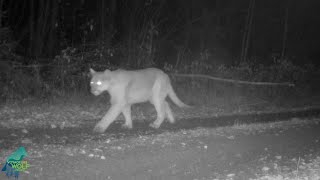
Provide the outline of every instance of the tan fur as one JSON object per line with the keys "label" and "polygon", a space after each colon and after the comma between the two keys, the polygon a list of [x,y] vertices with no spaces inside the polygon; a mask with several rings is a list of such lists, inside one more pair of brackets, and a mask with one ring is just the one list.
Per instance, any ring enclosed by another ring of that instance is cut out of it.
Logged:
{"label": "tan fur", "polygon": [[165,100],[168,95],[176,105],[180,107],[188,107],[188,105],[184,104],[177,96],[172,87],[168,75],[159,69],[153,68],[146,68],[148,69],[134,70],[136,71],[118,70],[114,71],[106,70],[103,72],[97,72],[90,68],[91,77],[92,76],[90,84],[91,88],[91,93],[97,96],[106,90],[110,95],[111,107],[101,121],[96,124],[94,131],[100,133],[104,132],[120,113],[123,113],[125,120],[123,127],[128,128],[132,128],[131,109],[131,105],[138,103],[149,101],[155,107],[157,114],[157,119],[149,125],[154,128],[159,128],[166,117],[170,121],[168,122],[174,123],[174,117],[168,102]]}

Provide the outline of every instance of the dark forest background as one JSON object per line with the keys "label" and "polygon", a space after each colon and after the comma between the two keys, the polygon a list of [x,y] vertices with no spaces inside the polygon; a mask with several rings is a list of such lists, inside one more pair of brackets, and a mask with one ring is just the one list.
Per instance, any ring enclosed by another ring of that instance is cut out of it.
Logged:
{"label": "dark forest background", "polygon": [[[176,54],[182,48],[198,53],[207,50],[214,57],[221,60],[240,57],[243,44],[244,33],[248,33],[250,37],[247,57],[258,57],[263,58],[275,55],[283,55],[301,59],[308,59],[314,63],[319,56],[318,43],[320,38],[319,31],[320,13],[318,13],[320,2],[315,0],[302,1],[296,0],[271,0],[265,1],[245,0],[241,1],[233,0],[204,0],[200,1],[190,0],[137,0],[133,1],[127,0],[59,0],[53,1],[31,0],[0,0],[1,12],[0,21],[1,28],[8,28],[15,43],[16,53],[31,58],[55,57],[62,49],[69,47],[89,46],[101,44],[109,48],[124,44],[129,49],[135,48],[129,46],[141,46],[141,48],[149,48],[148,43],[153,43],[155,51],[161,51],[161,56],[169,56],[168,60],[176,61]],[[249,6],[254,3],[253,7]]]}
{"label": "dark forest background", "polygon": [[228,78],[256,81],[282,82],[283,81],[298,82],[303,85],[318,73],[319,57],[320,28],[319,24],[320,16],[319,10],[320,0],[266,0],[262,1],[250,0],[118,0],[54,0],[50,1],[40,0],[0,0],[0,55],[1,91],[2,97],[23,97],[30,95],[54,94],[66,89],[73,90],[86,89],[88,68],[93,67],[100,71],[106,68],[114,69],[120,67],[129,69],[155,66],[170,72],[203,73]]}

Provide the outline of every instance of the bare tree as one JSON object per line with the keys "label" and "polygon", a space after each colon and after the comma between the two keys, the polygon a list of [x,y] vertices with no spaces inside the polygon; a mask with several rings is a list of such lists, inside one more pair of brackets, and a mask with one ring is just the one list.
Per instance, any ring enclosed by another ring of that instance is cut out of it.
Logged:
{"label": "bare tree", "polygon": [[34,39],[33,39],[35,35],[33,34],[35,33],[34,30],[34,16],[35,18],[34,11],[34,0],[29,0],[29,7],[30,11],[29,22],[29,34],[30,32],[29,37],[29,55],[32,55],[33,53],[33,47]]}
{"label": "bare tree", "polygon": [[57,1],[50,1],[51,3],[51,10],[50,25],[49,23],[50,28],[47,30],[49,31],[48,35],[48,39],[47,48],[48,54],[49,56],[53,56],[54,54],[56,34],[56,27],[58,11],[58,5]]}
{"label": "bare tree", "polygon": [[282,60],[285,57],[286,49],[287,36],[288,32],[288,27],[289,11],[289,2],[291,1],[287,1],[286,7],[285,10],[284,21],[283,26],[284,24],[283,36],[282,43],[281,58]]}
{"label": "bare tree", "polygon": [[255,0],[250,0],[250,4],[249,5],[247,18],[245,27],[244,31],[242,44],[241,57],[241,61],[245,61],[247,58],[247,57],[249,46],[251,36],[252,28],[254,13],[255,4]]}
{"label": "bare tree", "polygon": [[3,13],[3,8],[4,0],[0,0],[0,29],[2,26],[2,19],[3,15],[4,11]]}
{"label": "bare tree", "polygon": [[35,12],[35,5],[33,0],[31,0],[30,3],[30,7],[31,13],[29,21],[30,25],[29,29],[30,31],[29,46],[30,44],[30,51],[29,51],[31,56],[37,57],[42,56],[48,46],[45,46],[51,43],[53,43],[49,41],[51,41],[55,40],[53,38],[49,38],[47,37],[51,34],[50,32],[54,26],[55,25],[51,23],[53,18],[50,17],[54,16],[51,12],[52,5],[51,1],[39,1],[39,6]]}
{"label": "bare tree", "polygon": [[117,13],[116,15],[117,2],[116,0],[104,1],[106,0],[101,0],[97,2],[97,9],[99,10],[97,14],[97,19],[99,23],[98,36],[98,42],[105,45],[110,46],[113,34],[115,31],[115,20]]}

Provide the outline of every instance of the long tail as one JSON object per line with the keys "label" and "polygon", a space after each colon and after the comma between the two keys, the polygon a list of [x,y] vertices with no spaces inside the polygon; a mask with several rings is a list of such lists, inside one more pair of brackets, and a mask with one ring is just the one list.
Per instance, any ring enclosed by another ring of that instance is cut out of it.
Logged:
{"label": "long tail", "polygon": [[170,98],[175,104],[181,108],[184,108],[191,107],[191,106],[184,103],[178,98],[170,82],[170,79],[169,81],[168,94]]}

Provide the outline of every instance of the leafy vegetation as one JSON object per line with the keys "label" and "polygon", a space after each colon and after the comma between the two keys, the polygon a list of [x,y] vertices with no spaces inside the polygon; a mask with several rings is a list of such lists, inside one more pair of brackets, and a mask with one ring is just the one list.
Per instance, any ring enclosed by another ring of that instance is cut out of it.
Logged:
{"label": "leafy vegetation", "polygon": [[[171,78],[175,87],[183,97],[189,98],[190,101],[196,104],[209,103],[214,99],[225,99],[231,103],[232,99],[240,98],[244,96],[250,98],[255,97],[270,101],[282,100],[282,98],[310,95],[311,92],[315,92],[315,88],[314,83],[319,75],[319,70],[312,64],[301,66],[296,65],[288,59],[276,59],[269,64],[265,64],[253,60],[249,60],[233,64],[222,64],[215,66],[210,62],[213,62],[210,56],[200,53],[198,57],[190,54],[182,55],[191,61],[182,61],[177,65],[166,63],[157,66],[172,75]],[[98,70],[124,68],[131,69],[148,67],[157,65],[143,64],[139,67],[131,66],[127,64],[116,64],[114,59],[118,58],[125,57],[127,52],[120,47],[111,49],[97,48],[86,49],[69,47],[61,51],[61,53],[54,58],[50,64],[41,64],[37,63],[26,65],[19,63],[11,64],[9,69],[3,63],[1,67],[7,71],[2,71],[6,76],[0,80],[4,87],[1,93],[3,99],[9,99],[41,98],[60,97],[64,98],[71,95],[80,97],[89,95],[89,82],[88,68],[92,67]],[[295,87],[241,85],[222,82],[217,82],[207,79],[184,77],[176,77],[173,73],[204,74],[224,78],[257,82],[291,82],[295,84]]]}

